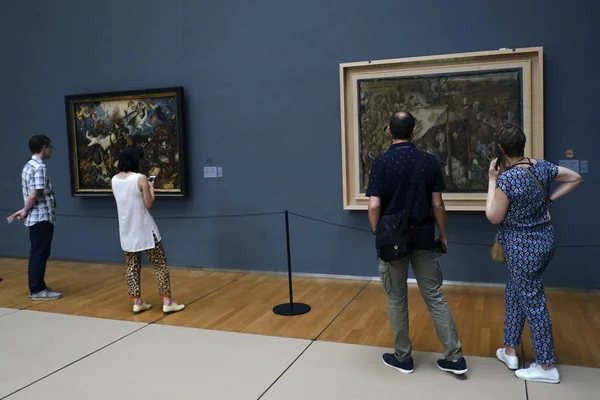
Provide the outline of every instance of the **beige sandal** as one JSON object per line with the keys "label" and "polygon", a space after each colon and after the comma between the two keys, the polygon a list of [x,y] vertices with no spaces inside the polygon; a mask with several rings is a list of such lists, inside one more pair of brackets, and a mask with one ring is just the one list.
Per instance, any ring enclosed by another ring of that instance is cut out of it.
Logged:
{"label": "beige sandal", "polygon": [[135,305],[134,303],[133,310],[133,314],[137,315],[145,311],[150,309],[153,306],[144,302],[140,305]]}
{"label": "beige sandal", "polygon": [[182,304],[178,304],[174,301],[169,305],[163,305],[163,313],[164,315],[168,315],[183,310],[186,306]]}

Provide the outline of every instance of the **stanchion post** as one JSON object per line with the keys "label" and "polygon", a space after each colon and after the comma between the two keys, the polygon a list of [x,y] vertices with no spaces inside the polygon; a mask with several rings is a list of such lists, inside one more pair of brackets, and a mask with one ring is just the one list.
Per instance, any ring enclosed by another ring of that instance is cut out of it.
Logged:
{"label": "stanchion post", "polygon": [[291,260],[291,247],[290,243],[289,220],[289,215],[287,209],[285,212],[285,217],[286,239],[287,262],[288,272],[288,277],[290,304],[293,305],[293,285],[292,281]]}
{"label": "stanchion post", "polygon": [[285,214],[286,242],[287,252],[288,275],[289,295],[290,299],[289,303],[285,303],[278,305],[273,308],[273,312],[278,315],[287,316],[291,316],[304,314],[310,311],[310,305],[302,303],[294,303],[293,298],[292,270],[291,267],[291,246],[290,241],[289,218],[289,214],[286,209]]}

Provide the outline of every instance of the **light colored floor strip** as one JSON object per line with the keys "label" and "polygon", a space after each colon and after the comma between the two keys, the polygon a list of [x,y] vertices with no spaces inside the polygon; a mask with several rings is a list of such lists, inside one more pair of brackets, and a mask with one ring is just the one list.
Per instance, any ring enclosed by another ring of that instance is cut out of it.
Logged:
{"label": "light colored floor strip", "polygon": [[99,319],[22,310],[3,316],[0,320],[0,399],[54,372],[59,369],[140,328],[146,324],[121,321]]}
{"label": "light colored floor strip", "polygon": [[460,377],[439,370],[436,365],[439,354],[414,352],[415,370],[414,374],[406,375],[383,364],[381,354],[389,349],[336,343],[316,342],[306,352],[273,387],[263,399],[267,400],[282,399],[290,400],[311,399],[376,399],[380,400],[395,399],[481,399],[526,399],[525,383],[516,379],[510,371],[496,360],[477,357],[468,357],[469,373]]}
{"label": "light colored floor strip", "polygon": [[[380,357],[387,348],[169,326],[136,323],[29,311],[10,310],[0,320],[0,398],[16,391],[8,400],[40,398],[49,399],[125,399],[138,398],[146,400],[170,398],[179,399],[293,400],[378,399],[425,399],[434,398],[457,399],[527,399],[525,384],[496,359],[468,356],[469,373],[459,377],[438,370],[434,362],[442,355],[415,351],[415,372],[407,376],[383,364]],[[600,369],[558,366],[564,381],[559,385],[528,383],[529,400],[548,399],[597,399],[600,392]]]}
{"label": "light colored floor strip", "polygon": [[557,385],[553,385],[538,383],[527,383],[529,400],[580,400],[596,400],[600,399],[600,369],[569,366],[561,366],[558,367],[561,375],[561,383]]}
{"label": "light colored floor strip", "polygon": [[0,317],[20,311],[18,309],[4,308],[0,308]]}
{"label": "light colored floor strip", "polygon": [[10,400],[43,398],[76,400],[137,399],[248,399],[256,400],[311,342],[306,340],[268,337],[256,335],[157,325],[151,325],[86,358],[11,396]]}

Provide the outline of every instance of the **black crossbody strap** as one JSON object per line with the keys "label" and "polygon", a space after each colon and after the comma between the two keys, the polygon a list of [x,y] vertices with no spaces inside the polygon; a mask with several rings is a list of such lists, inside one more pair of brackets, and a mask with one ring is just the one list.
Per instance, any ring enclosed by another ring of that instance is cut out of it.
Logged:
{"label": "black crossbody strap", "polygon": [[[399,179],[394,192],[392,199],[397,199],[401,188],[403,187],[402,180]],[[391,202],[386,206],[386,210],[394,206],[393,205]],[[384,212],[383,214],[385,214]]]}
{"label": "black crossbody strap", "polygon": [[414,198],[416,190],[417,185],[419,180],[419,174],[422,169],[422,165],[424,161],[424,154],[418,149],[418,155],[417,159],[413,168],[411,179],[410,186],[404,206],[403,211],[402,228],[406,228],[409,222],[413,207],[414,203]]}

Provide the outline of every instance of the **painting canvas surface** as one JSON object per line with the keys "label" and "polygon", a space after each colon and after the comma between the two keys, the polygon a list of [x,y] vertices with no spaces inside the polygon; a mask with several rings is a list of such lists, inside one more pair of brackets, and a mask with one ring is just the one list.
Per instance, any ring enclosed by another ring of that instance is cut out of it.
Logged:
{"label": "painting canvas surface", "polygon": [[144,150],[144,157],[140,164],[140,173],[156,176],[155,187],[156,192],[182,192],[181,134],[180,125],[181,111],[178,107],[178,92],[167,93],[132,95],[109,98],[93,98],[73,100],[69,101],[72,144],[75,187],[75,192],[111,192],[111,178],[118,172],[118,156],[127,145],[135,145]]}
{"label": "painting canvas surface", "polygon": [[409,111],[417,120],[413,141],[417,147],[436,156],[440,163],[446,185],[446,192],[457,193],[483,193],[487,192],[489,162],[495,157],[492,146],[494,131],[503,124],[515,124],[522,128],[524,124],[523,106],[523,71],[520,67],[491,70],[390,77],[365,78],[357,79],[356,88],[358,151],[358,188],[361,193],[366,193],[371,165],[375,158],[388,149],[392,142],[390,134],[385,132],[391,114],[398,111]]}

